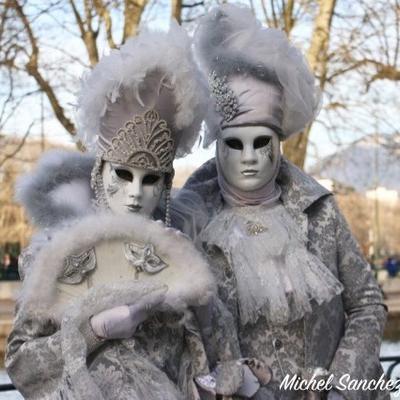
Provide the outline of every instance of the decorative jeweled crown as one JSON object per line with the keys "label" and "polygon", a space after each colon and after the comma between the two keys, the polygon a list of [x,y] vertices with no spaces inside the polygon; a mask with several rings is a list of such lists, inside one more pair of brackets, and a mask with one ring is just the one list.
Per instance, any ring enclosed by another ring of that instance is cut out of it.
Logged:
{"label": "decorative jeweled crown", "polygon": [[165,120],[159,118],[159,114],[154,110],[149,110],[143,115],[134,116],[132,120],[128,120],[125,124],[123,128],[119,129],[116,135],[111,142],[111,146],[102,155],[103,160],[119,163],[126,165],[148,169],[159,172],[168,173],[172,172],[173,168],[174,150],[174,140]]}
{"label": "decorative jeweled crown", "polygon": [[237,99],[233,91],[229,87],[227,83],[227,78],[218,76],[214,70],[209,75],[209,84],[210,90],[215,100],[216,111],[221,115],[224,121],[228,122],[232,120],[237,114],[239,110],[239,107]]}

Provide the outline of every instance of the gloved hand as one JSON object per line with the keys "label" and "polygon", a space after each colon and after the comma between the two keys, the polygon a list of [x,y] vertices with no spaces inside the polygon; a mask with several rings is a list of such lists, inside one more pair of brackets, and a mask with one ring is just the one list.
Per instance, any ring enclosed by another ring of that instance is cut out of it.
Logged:
{"label": "gloved hand", "polygon": [[253,397],[260,387],[260,384],[258,379],[247,365],[243,365],[244,371],[243,382],[242,384],[236,392],[235,394],[242,397],[249,398]]}
{"label": "gloved hand", "polygon": [[223,362],[218,364],[214,371],[207,375],[201,376],[195,378],[196,383],[204,390],[211,393],[229,396],[235,395],[247,398],[253,397],[262,385],[268,384],[272,378],[272,370],[259,360],[252,358],[245,358],[240,360],[235,360]]}
{"label": "gloved hand", "polygon": [[327,398],[327,400],[345,400],[345,399],[342,394],[334,389],[333,389],[329,391]]}
{"label": "gloved hand", "polygon": [[90,318],[90,324],[97,337],[104,339],[124,339],[132,337],[139,325],[146,320],[149,316],[160,308],[160,305],[164,302],[168,288],[163,288],[161,289],[150,293],[146,295],[138,302],[134,304],[115,307],[101,312],[95,315]]}
{"label": "gloved hand", "polygon": [[271,368],[261,361],[255,358],[244,358],[240,360],[242,364],[243,364],[249,367],[252,373],[255,375],[259,382],[262,386],[266,385],[272,380],[273,374]]}
{"label": "gloved hand", "polygon": [[199,376],[195,378],[196,383],[204,390],[213,394],[218,394],[226,396],[233,396],[244,383],[244,367],[239,360],[233,360],[220,363],[216,367],[210,374]]}

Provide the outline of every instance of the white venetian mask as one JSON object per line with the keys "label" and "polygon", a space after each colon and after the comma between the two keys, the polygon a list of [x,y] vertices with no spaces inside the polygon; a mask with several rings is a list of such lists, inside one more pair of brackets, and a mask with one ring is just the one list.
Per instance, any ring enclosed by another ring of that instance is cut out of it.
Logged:
{"label": "white venetian mask", "polygon": [[276,170],[279,166],[280,142],[277,134],[270,128],[263,126],[240,126],[224,128],[220,133],[217,143],[217,155],[221,172],[228,184],[237,189],[248,192],[256,190],[261,188],[273,179],[276,175]]}
{"label": "white venetian mask", "polygon": [[156,208],[159,203],[165,185],[165,177],[162,173],[157,173],[151,170],[113,163],[105,161],[103,166],[102,173],[103,182],[106,199],[109,207],[115,214],[121,214],[135,212],[151,217]]}

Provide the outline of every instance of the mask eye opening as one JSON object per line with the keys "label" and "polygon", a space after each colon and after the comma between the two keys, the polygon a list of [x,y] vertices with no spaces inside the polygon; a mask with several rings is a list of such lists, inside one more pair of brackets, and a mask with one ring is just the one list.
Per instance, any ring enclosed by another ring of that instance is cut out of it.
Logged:
{"label": "mask eye opening", "polygon": [[142,182],[143,185],[153,185],[157,183],[159,181],[160,177],[159,175],[153,174],[148,174],[144,176]]}
{"label": "mask eye opening", "polygon": [[118,177],[119,178],[125,181],[129,181],[132,182],[133,180],[133,174],[129,171],[125,169],[121,168],[115,168],[114,170],[116,174]]}
{"label": "mask eye opening", "polygon": [[236,138],[228,138],[224,140],[224,142],[225,144],[232,149],[237,150],[243,150],[243,145],[242,141]]}
{"label": "mask eye opening", "polygon": [[254,148],[255,149],[259,149],[265,147],[270,143],[271,139],[271,137],[269,136],[260,136],[255,139],[253,144]]}

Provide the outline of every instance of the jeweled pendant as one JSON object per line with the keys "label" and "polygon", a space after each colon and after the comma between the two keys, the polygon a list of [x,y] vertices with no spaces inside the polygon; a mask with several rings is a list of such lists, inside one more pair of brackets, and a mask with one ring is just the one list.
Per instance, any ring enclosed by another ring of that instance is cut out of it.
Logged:
{"label": "jeweled pendant", "polygon": [[255,236],[264,232],[268,230],[268,228],[259,223],[251,221],[247,221],[246,226],[247,234],[251,236]]}

